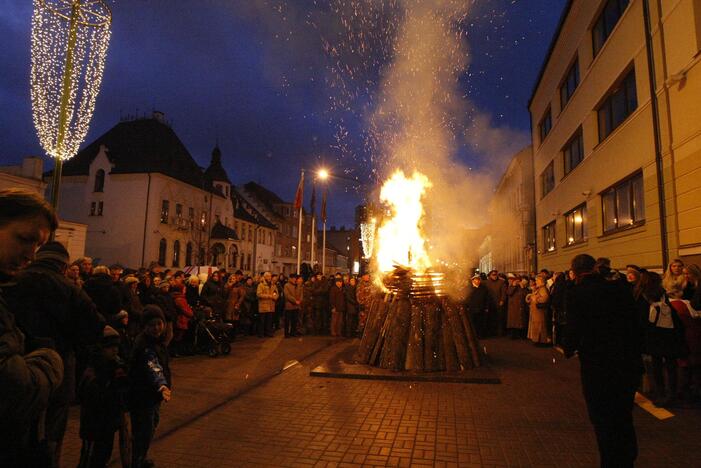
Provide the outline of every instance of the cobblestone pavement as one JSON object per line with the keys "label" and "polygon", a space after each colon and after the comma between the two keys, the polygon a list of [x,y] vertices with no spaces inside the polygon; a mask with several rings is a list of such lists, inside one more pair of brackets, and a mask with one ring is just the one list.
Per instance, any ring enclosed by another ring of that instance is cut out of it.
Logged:
{"label": "cobblestone pavement", "polygon": [[[534,347],[522,341],[499,339],[483,341],[502,384],[496,385],[367,381],[310,377],[309,370],[335,354],[341,344],[327,348],[328,339],[306,338],[295,341],[276,339],[265,342],[254,340],[235,344],[233,357],[212,359],[200,357],[176,361],[174,401],[163,407],[163,423],[150,453],[159,467],[342,466],[443,466],[488,467],[507,466],[592,467],[598,464],[595,440],[582,399],[576,360],[564,360],[557,351]],[[670,409],[676,416],[663,421],[636,407],[634,416],[641,450],[637,467],[700,467],[701,409]],[[319,349],[317,353],[271,378],[289,359],[298,359]],[[67,452],[76,455],[75,420]],[[254,368],[255,378],[240,380],[245,368]]]}

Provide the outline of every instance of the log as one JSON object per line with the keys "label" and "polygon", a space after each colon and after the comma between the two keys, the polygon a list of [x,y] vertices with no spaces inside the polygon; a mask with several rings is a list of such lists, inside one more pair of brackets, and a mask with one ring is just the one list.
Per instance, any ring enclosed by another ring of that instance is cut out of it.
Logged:
{"label": "log", "polygon": [[445,311],[441,309],[441,340],[443,345],[444,361],[444,366],[445,370],[453,372],[459,370],[459,364],[456,353],[456,347],[453,339],[453,335],[446,316]]}
{"label": "log", "polygon": [[366,326],[362,337],[361,342],[355,357],[356,362],[364,364],[369,364],[371,355],[381,331],[387,311],[389,295],[378,295],[372,300],[366,321]]}
{"label": "log", "polygon": [[405,365],[411,319],[411,304],[408,298],[399,297],[395,297],[394,303],[397,305],[389,310],[394,313],[387,314],[388,327],[383,348],[380,357],[380,367],[387,369],[398,370],[403,370]]}
{"label": "log", "polygon": [[438,371],[443,369],[443,355],[440,336],[440,323],[438,307],[434,302],[423,305],[424,343],[424,371]]}
{"label": "log", "polygon": [[405,366],[406,370],[424,371],[424,339],[423,316],[422,309],[415,304],[411,304],[411,321]]}
{"label": "log", "polygon": [[452,333],[458,361],[462,369],[470,369],[474,367],[474,364],[469,349],[468,341],[464,327],[461,319],[453,305],[446,300],[443,300],[442,307],[447,321],[446,325]]}

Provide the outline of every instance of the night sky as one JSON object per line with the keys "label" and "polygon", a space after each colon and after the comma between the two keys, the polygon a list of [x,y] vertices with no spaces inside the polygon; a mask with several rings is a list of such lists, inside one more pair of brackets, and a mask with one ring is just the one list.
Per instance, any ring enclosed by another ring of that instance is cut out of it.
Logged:
{"label": "night sky", "polygon": [[[368,147],[360,141],[364,123],[361,111],[340,108],[337,89],[330,86],[335,65],[328,54],[329,47],[344,40],[336,6],[343,1],[263,0],[132,0],[107,2],[113,11],[113,31],[102,88],[85,145],[119,122],[120,116],[149,114],[154,110],[161,110],[200,166],[207,166],[213,146],[218,141],[229,176],[236,185],[253,179],[292,201],[301,167],[312,169],[323,164],[357,182],[335,180],[330,184],[329,221],[333,224],[352,224],[353,211],[374,179]],[[470,51],[470,64],[460,80],[467,101],[487,118],[490,128],[507,131],[509,136],[526,146],[530,137],[527,102],[566,0],[473,0],[468,16],[461,23]],[[29,88],[30,38],[32,3],[28,0],[0,0],[0,162],[14,164],[26,156],[43,154],[33,128]],[[386,36],[377,31],[367,31],[367,37],[377,39],[365,53],[343,57],[354,72],[351,85],[363,90],[352,102],[370,101],[387,55],[380,51]],[[484,144],[473,142],[461,145],[458,158],[478,172],[484,163]],[[381,21],[370,26],[383,29]]]}

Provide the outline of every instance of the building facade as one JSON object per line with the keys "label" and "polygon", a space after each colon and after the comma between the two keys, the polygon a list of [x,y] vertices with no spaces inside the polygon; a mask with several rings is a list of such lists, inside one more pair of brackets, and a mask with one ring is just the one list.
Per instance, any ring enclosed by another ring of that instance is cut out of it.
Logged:
{"label": "building facade", "polygon": [[480,266],[481,270],[489,262],[489,267],[486,271],[496,269],[500,271],[524,274],[534,269],[535,226],[533,160],[532,146],[528,146],[518,153],[512,158],[495,191],[489,206],[489,261]]}
{"label": "building facade", "polygon": [[698,262],[701,258],[701,108],[701,3],[694,0],[672,0],[661,2],[645,0],[569,0],[529,104],[532,123],[538,267],[559,270],[567,269],[572,258],[580,253],[609,257],[617,269],[632,264],[659,270],[675,257]]}

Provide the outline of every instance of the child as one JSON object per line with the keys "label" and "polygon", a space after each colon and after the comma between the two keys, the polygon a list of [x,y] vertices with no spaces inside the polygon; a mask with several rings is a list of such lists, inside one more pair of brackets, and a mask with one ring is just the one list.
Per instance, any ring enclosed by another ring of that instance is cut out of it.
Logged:
{"label": "child", "polygon": [[148,305],[144,308],[142,317],[144,328],[135,340],[131,358],[129,375],[130,379],[129,408],[131,415],[133,442],[133,459],[132,468],[153,467],[153,461],[145,459],[159,421],[161,401],[169,402],[171,395],[171,381],[168,361],[169,357],[164,341],[165,317],[161,309],[155,305]]}
{"label": "child", "polygon": [[82,440],[82,444],[79,468],[89,468],[106,467],[111,457],[115,432],[120,428],[122,414],[125,409],[125,396],[128,386],[125,365],[118,355],[120,343],[120,334],[113,328],[106,325],[96,353],[88,360],[88,366],[84,372],[78,390],[81,404],[80,421],[80,436]]}

